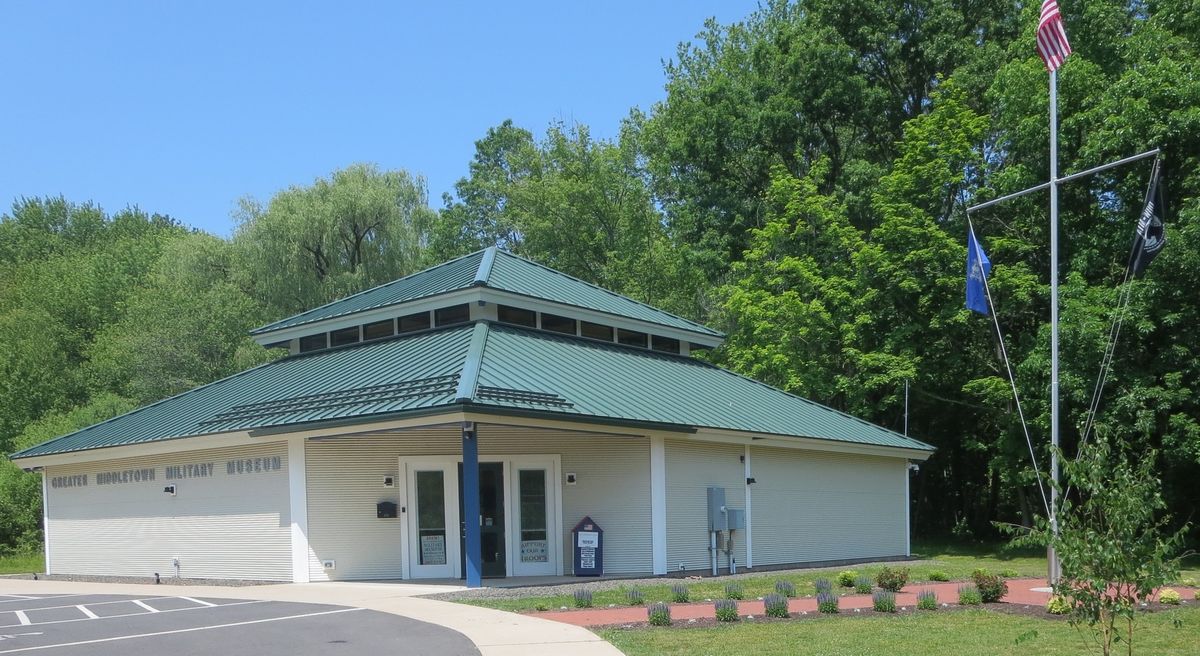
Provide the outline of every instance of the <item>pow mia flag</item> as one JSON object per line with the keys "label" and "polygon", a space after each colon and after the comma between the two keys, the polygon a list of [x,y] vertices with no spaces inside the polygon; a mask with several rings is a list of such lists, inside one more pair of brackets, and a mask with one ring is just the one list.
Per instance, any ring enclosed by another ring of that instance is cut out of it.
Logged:
{"label": "pow mia flag", "polygon": [[1157,160],[1153,168],[1151,183],[1146,202],[1139,221],[1132,254],[1132,272],[1134,277],[1140,277],[1153,259],[1165,246],[1165,231],[1162,219],[1164,212],[1163,192],[1160,183],[1160,167]]}

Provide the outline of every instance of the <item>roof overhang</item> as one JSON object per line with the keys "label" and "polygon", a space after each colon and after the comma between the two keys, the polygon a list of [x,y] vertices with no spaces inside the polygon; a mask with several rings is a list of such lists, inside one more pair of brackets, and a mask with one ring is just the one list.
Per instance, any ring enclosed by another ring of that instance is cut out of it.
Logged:
{"label": "roof overhang", "polygon": [[933,455],[933,450],[927,450],[867,444],[838,440],[782,435],[775,435],[707,428],[699,428],[689,439],[696,441],[741,444],[764,447],[772,447],[898,458],[923,462]]}

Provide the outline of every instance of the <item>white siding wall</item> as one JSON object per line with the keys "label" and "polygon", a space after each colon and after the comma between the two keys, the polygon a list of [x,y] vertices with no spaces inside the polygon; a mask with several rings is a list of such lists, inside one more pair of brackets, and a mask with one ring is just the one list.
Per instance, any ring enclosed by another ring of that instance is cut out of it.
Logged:
{"label": "white siding wall", "polygon": [[755,566],[831,560],[869,558],[905,555],[906,501],[904,497],[907,462],[901,459],[770,448],[751,447],[752,476],[758,481],[751,488],[753,505],[752,528]]}
{"label": "white siding wall", "polygon": [[[375,517],[375,504],[380,501],[399,502],[403,483],[398,471],[400,457],[437,455],[456,456],[461,455],[461,430],[456,426],[375,435],[332,438],[308,442],[306,447],[311,580],[395,579],[402,576],[402,518],[382,520]],[[604,529],[605,573],[645,573],[651,571],[649,472],[649,443],[647,438],[569,432],[482,424],[478,426],[480,462],[503,455],[561,455],[563,524],[560,528],[564,573],[571,573],[570,529],[587,514]],[[579,483],[570,487],[562,483],[565,472],[575,472]],[[382,476],[396,476],[397,488],[382,488]],[[336,570],[328,571],[321,566],[323,560],[336,560]]]}
{"label": "white siding wall", "polygon": [[[665,447],[667,503],[667,569],[676,573],[681,563],[690,571],[696,570],[711,571],[711,562],[707,516],[707,487],[712,486],[725,487],[727,507],[745,510],[745,476],[741,457],[744,453],[744,446],[667,440]],[[745,532],[734,531],[734,556],[740,569],[746,563]],[[724,570],[729,564],[723,550],[719,555],[718,566]],[[754,497],[754,512],[758,512],[758,498]],[[756,531],[753,538],[757,544],[758,536]]]}
{"label": "white siding wall", "polygon": [[[52,572],[58,574],[150,576],[157,572],[164,577],[175,576],[171,559],[178,557],[182,577],[281,580],[291,580],[287,451],[284,442],[247,447],[183,452],[174,455],[103,461],[79,465],[47,467],[45,474],[52,484],[48,486],[47,512]],[[227,474],[228,460],[280,457],[281,469],[244,474]],[[101,473],[154,468],[154,480],[101,485],[96,477]],[[212,463],[212,476],[169,480],[163,467],[169,466]],[[87,487],[53,487],[55,477],[87,475]],[[164,486],[176,484],[177,496],[164,493]]]}

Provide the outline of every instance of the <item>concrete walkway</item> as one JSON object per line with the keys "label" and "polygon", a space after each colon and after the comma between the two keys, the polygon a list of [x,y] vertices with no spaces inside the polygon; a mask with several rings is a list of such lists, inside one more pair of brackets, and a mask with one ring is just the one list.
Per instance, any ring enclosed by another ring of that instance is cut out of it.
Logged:
{"label": "concrete walkway", "polygon": [[[632,607],[598,608],[568,611],[552,611],[532,614],[534,616],[583,627],[645,622],[647,618],[646,606]],[[907,585],[896,597],[897,607],[914,607],[917,600],[917,593],[923,590],[932,590],[937,594],[939,603],[957,603],[959,587],[967,582],[951,582]],[[1008,579],[1009,592],[1001,601],[1008,603],[1044,606],[1048,601],[1051,594],[1033,589],[1047,585],[1045,579]],[[714,614],[713,602],[670,604],[672,621],[711,618]],[[858,609],[869,609],[873,607],[873,595],[846,595],[839,598],[839,608],[843,611]],[[815,597],[789,599],[789,612],[796,614],[818,612]],[[764,602],[758,599],[738,602],[739,615],[765,616]]]}
{"label": "concrete walkway", "polygon": [[391,583],[327,583],[270,585],[241,587],[113,584],[11,579],[0,579],[0,594],[32,595],[65,594],[172,595],[179,596],[330,604],[376,610],[438,625],[457,631],[472,641],[484,656],[553,655],[568,653],[584,656],[620,655],[618,650],[588,630],[577,625],[461,604],[420,598],[415,595],[456,591],[460,587]]}

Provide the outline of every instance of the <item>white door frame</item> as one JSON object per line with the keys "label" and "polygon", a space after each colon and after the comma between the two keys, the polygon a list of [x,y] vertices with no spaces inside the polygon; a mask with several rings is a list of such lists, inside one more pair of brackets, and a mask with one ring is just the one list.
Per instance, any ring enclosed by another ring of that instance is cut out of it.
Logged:
{"label": "white door frame", "polygon": [[[539,575],[563,575],[563,526],[561,454],[498,455],[480,454],[479,462],[501,463],[504,477],[506,576]],[[412,456],[399,458],[400,486],[400,504],[405,511],[401,529],[402,578],[461,578],[460,530],[458,465],[463,461],[460,455],[441,455],[437,456]],[[413,563],[418,547],[415,542],[416,522],[414,478],[412,472],[425,468],[441,468],[444,472],[446,515],[448,525],[446,551],[451,574],[447,576],[430,574],[419,571],[423,566]],[[515,567],[520,555],[520,537],[518,527],[519,508],[513,506],[518,497],[516,473],[522,468],[544,468],[547,472],[547,529],[548,549],[551,560],[542,574],[522,574],[515,570],[524,568]]]}

